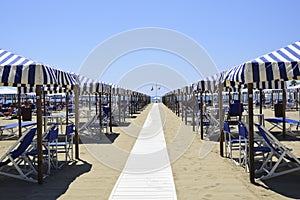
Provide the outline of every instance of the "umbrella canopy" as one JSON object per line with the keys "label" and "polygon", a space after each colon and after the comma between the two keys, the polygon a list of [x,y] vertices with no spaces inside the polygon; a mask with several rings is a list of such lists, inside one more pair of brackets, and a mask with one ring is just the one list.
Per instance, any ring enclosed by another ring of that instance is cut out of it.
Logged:
{"label": "umbrella canopy", "polygon": [[261,82],[275,80],[284,80],[297,79],[300,75],[299,67],[300,63],[300,42],[298,41],[285,47],[250,61],[244,63],[240,65],[233,67],[226,72],[225,80],[244,83],[248,83]]}
{"label": "umbrella canopy", "polygon": [[62,71],[49,66],[32,60],[5,50],[0,49],[0,85],[11,86],[27,86],[32,85],[30,86],[39,85],[60,85],[65,86],[70,85],[74,85],[77,83],[76,76],[73,74]]}

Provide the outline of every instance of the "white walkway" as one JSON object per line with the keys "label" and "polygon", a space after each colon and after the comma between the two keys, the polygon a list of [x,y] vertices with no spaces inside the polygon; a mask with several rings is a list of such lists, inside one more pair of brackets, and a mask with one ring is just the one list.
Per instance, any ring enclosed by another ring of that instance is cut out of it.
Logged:
{"label": "white walkway", "polygon": [[159,200],[168,199],[177,199],[173,177],[168,155],[159,111],[158,104],[154,104],[150,111],[128,159],[126,164],[110,196],[110,199],[155,199]]}

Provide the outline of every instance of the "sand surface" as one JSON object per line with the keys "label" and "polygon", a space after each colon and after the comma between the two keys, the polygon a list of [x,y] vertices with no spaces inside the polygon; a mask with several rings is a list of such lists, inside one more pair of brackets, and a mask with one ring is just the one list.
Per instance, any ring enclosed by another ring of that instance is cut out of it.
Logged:
{"label": "sand surface", "polygon": [[[249,176],[242,167],[238,166],[228,159],[219,156],[219,144],[215,142],[200,141],[200,137],[197,133],[192,131],[191,125],[184,125],[179,117],[163,105],[160,105],[161,116],[163,123],[163,127],[172,168],[178,199],[289,199],[300,198],[300,193],[299,188],[300,173],[298,172],[278,177],[264,182],[258,181],[258,185],[249,184]],[[53,170],[52,175],[48,177],[43,185],[34,184],[3,176],[0,176],[0,199],[108,199],[109,195],[115,184],[125,163],[130,151],[152,105],[148,105],[141,113],[126,119],[129,125],[117,127],[113,127],[113,142],[104,137],[102,139],[82,140],[84,144],[80,144],[80,158],[82,159],[72,163],[58,170]],[[295,154],[300,158],[300,148],[299,141],[289,141],[287,138],[284,142],[287,146],[293,148]],[[12,140],[0,140],[0,152],[2,156],[4,152],[14,141]],[[292,111],[286,113],[290,118],[298,119],[298,112]],[[272,117],[274,112],[270,110],[264,110],[265,115]],[[7,123],[7,120],[0,120],[0,123]]]}

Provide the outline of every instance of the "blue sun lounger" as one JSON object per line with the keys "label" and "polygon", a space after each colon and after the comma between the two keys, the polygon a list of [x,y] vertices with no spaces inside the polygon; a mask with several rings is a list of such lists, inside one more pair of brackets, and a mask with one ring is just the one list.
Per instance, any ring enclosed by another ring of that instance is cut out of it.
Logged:
{"label": "blue sun lounger", "polygon": [[[5,138],[8,138],[14,136],[15,136],[16,133],[18,129],[14,130],[14,129],[19,127],[19,123],[11,123],[13,124],[8,124],[0,126],[0,135],[2,136],[3,133],[6,129],[9,133],[9,135]],[[26,131],[27,130],[31,128],[37,124],[36,122],[21,122],[21,126],[23,129],[24,127]]]}
{"label": "blue sun lounger", "polygon": [[283,145],[278,139],[266,130],[263,126],[256,124],[255,124],[264,140],[266,145],[269,150],[269,154],[265,159],[262,164],[260,168],[255,171],[256,174],[261,174],[260,178],[261,180],[270,178],[282,175],[296,171],[300,170],[300,161],[292,152],[292,150]]}
{"label": "blue sun lounger", "polygon": [[34,129],[31,129],[14,143],[0,159],[0,175],[3,175],[23,180],[33,182],[38,182],[30,175],[35,175],[38,173],[37,172],[29,159],[26,154],[28,149],[29,149],[34,137],[36,133],[36,128],[32,128]]}
{"label": "blue sun lounger", "polygon": [[[277,118],[265,118],[265,122],[266,121],[273,125],[269,130],[270,131],[277,127],[278,128],[282,130],[283,128],[282,123],[283,125],[283,118],[279,118],[281,117]],[[288,132],[294,133],[291,130],[292,126],[296,126],[298,131],[298,128],[300,125],[299,121],[297,120],[292,119],[288,118],[285,119],[286,124],[289,124],[290,126],[290,128],[286,131],[290,131]]]}

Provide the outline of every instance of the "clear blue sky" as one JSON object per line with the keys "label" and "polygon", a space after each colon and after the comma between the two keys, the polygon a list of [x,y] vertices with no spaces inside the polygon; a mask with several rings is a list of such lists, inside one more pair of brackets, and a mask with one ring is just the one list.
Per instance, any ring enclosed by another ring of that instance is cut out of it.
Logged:
{"label": "clear blue sky", "polygon": [[143,0],[111,1],[61,1],[56,0],[50,1],[40,1],[34,0],[22,1],[13,0],[0,2],[1,16],[1,27],[0,48],[14,52],[68,71],[78,72],[81,65],[90,52],[99,44],[115,34],[132,29],[147,27],[160,27],[178,31],[192,38],[206,50],[220,70],[225,70],[231,67],[299,40],[300,33],[299,16],[300,1],[294,0],[277,1],[273,0],[253,0],[249,1],[233,0],[224,1],[220,0],[191,1],[157,0],[147,1]]}

